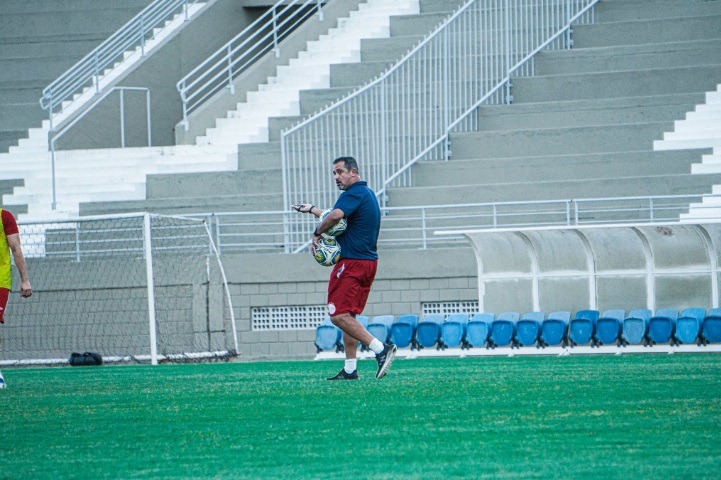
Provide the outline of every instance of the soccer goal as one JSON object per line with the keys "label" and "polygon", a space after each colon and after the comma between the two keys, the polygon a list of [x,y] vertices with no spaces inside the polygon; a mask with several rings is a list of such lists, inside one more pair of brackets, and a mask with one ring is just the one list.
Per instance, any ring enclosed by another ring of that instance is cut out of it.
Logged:
{"label": "soccer goal", "polygon": [[206,222],[200,219],[139,213],[124,215],[84,217],[62,222],[20,224],[21,238],[33,289],[33,297],[21,299],[15,285],[7,308],[6,323],[0,329],[0,365],[65,363],[72,352],[97,352],[108,362],[143,362],[184,361],[231,357],[237,354],[238,344],[231,298],[222,264]]}

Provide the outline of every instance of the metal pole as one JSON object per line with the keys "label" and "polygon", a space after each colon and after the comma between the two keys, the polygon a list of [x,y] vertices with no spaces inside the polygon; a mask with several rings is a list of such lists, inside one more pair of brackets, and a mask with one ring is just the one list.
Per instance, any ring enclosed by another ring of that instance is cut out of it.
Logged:
{"label": "metal pole", "polygon": [[324,20],[324,15],[322,9],[322,0],[318,0],[317,3],[317,7],[319,19],[321,22]]}
{"label": "metal pole", "polygon": [[422,238],[423,250],[427,249],[427,235],[426,231],[427,227],[426,216],[426,211],[424,207],[421,211],[422,219]]}
{"label": "metal pole", "polygon": [[52,195],[52,199],[51,206],[52,210],[56,210],[57,205],[56,198],[56,176],[55,153],[55,139],[53,138],[50,142],[51,169],[51,177]]}
{"label": "metal pole", "polygon": [[80,240],[79,223],[76,223],[75,232],[76,253],[76,261],[80,263]]}
{"label": "metal pole", "polygon": [[152,146],[152,125],[150,103],[150,91],[149,88],[146,92],[146,113],[147,117],[148,147]]}
{"label": "metal pole", "polygon": [[148,313],[151,359],[151,365],[158,365],[157,352],[157,337],[154,292],[153,262],[152,253],[152,241],[151,234],[150,213],[144,213],[144,246],[146,266],[147,291],[148,299]]}
{"label": "metal pole", "polygon": [[125,148],[125,132],[124,109],[124,89],[120,89],[119,101],[120,115],[120,122],[121,144],[121,148]]}
{"label": "metal pole", "polygon": [[277,12],[275,7],[273,7],[272,13],[273,35],[273,41],[275,56],[277,59],[281,55],[278,47],[278,43],[277,20]]}
{"label": "metal pole", "polygon": [[[230,45],[228,45],[227,60],[228,58],[228,87],[232,96],[235,92],[233,80],[232,61],[232,49]],[[276,51],[276,58],[278,55]]]}

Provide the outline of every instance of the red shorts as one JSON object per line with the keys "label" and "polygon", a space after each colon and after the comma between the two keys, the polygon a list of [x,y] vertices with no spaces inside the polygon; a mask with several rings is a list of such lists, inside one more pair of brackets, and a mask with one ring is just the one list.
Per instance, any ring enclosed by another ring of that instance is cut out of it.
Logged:
{"label": "red shorts", "polygon": [[4,315],[6,307],[8,302],[10,290],[4,288],[0,288],[0,323],[4,323]]}
{"label": "red shorts", "polygon": [[358,314],[362,313],[368,298],[377,270],[377,260],[341,259],[339,263],[335,265],[331,273],[328,288],[328,313],[332,316],[347,313]]}

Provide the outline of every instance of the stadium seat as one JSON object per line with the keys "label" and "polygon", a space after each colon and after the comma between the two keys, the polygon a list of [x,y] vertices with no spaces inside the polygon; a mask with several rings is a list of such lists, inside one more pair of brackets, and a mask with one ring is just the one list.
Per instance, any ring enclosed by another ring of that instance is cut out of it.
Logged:
{"label": "stadium seat", "polygon": [[394,321],[394,315],[379,315],[372,317],[367,327],[368,332],[385,344],[390,339],[390,328]]}
{"label": "stadium seat", "polygon": [[465,349],[465,339],[468,320],[468,314],[459,313],[455,313],[449,315],[441,326],[441,343],[446,347],[454,348],[460,346]]}
{"label": "stadium seat", "polygon": [[681,315],[676,322],[676,330],[674,336],[677,344],[683,343],[686,344],[691,344],[699,342],[705,316],[706,316],[706,308],[687,308],[682,311]]}
{"label": "stadium seat", "polygon": [[557,311],[549,313],[548,317],[542,322],[540,341],[541,346],[555,346],[565,344],[567,336],[570,317],[570,311]]}
{"label": "stadium seat", "polygon": [[595,338],[598,343],[604,345],[608,345],[617,344],[621,335],[626,311],[621,309],[605,310],[598,320],[597,319]]}
{"label": "stadium seat", "polygon": [[333,350],[339,351],[342,338],[342,331],[332,323],[330,318],[326,317],[321,324],[316,329],[316,337],[315,344],[318,352]]}
{"label": "stadium seat", "polygon": [[527,346],[538,345],[538,341],[541,334],[541,327],[545,317],[544,312],[528,312],[523,314],[521,318],[517,323],[516,339],[520,345]]}
{"label": "stadium seat", "polygon": [[418,325],[416,336],[417,343],[421,347],[427,347],[437,346],[437,348],[442,348],[439,342],[441,334],[441,326],[444,321],[444,314],[429,314],[424,316],[423,319]]}
{"label": "stadium seat", "polygon": [[676,324],[676,320],[678,316],[678,309],[658,309],[655,315],[649,319],[649,327],[648,336],[651,343],[665,343],[670,341],[675,331]]}
{"label": "stadium seat", "polygon": [[488,339],[490,334],[491,324],[495,316],[493,313],[475,313],[470,320],[466,328],[466,341],[468,346],[475,347],[488,346]]}
{"label": "stadium seat", "polygon": [[597,321],[599,317],[599,310],[582,310],[577,312],[575,318],[570,321],[568,337],[572,345],[584,345],[590,342],[595,343],[594,334],[595,334]]}
{"label": "stadium seat", "polygon": [[702,331],[702,336],[704,343],[716,343],[721,342],[721,308],[715,308],[710,311],[708,317],[707,315],[704,319]]}
{"label": "stadium seat", "polygon": [[635,309],[630,312],[628,317],[623,321],[622,332],[622,339],[624,343],[636,345],[641,344],[645,344],[648,339],[647,337],[648,331],[648,322],[652,315],[651,309]]}
{"label": "stadium seat", "polygon": [[499,314],[496,319],[492,322],[490,340],[493,346],[506,346],[511,344],[514,340],[516,332],[516,323],[519,318],[519,314],[515,312],[505,312]]}
{"label": "stadium seat", "polygon": [[398,316],[390,328],[390,340],[399,348],[404,348],[410,345],[412,349],[415,348],[415,338],[418,322],[418,315],[414,314],[406,314]]}

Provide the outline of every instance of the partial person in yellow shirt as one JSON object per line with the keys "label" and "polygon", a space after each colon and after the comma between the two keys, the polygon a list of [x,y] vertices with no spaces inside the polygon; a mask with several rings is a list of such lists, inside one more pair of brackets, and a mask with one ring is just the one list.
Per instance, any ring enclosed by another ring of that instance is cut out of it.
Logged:
{"label": "partial person in yellow shirt", "polygon": [[[20,289],[20,295],[25,298],[32,296],[32,289],[27,272],[27,265],[22,251],[19,230],[14,216],[8,211],[4,209],[0,209],[0,213],[2,233],[0,236],[0,323],[4,323],[5,319],[4,315],[12,286],[12,274],[10,253],[12,253],[13,259],[20,275],[21,282]],[[6,384],[2,374],[0,371],[0,388],[5,388]]]}

